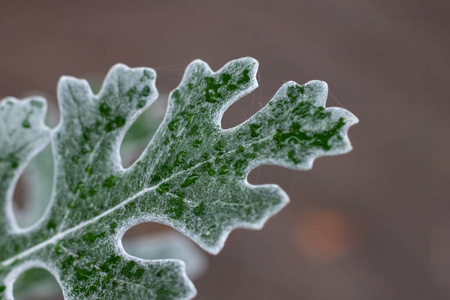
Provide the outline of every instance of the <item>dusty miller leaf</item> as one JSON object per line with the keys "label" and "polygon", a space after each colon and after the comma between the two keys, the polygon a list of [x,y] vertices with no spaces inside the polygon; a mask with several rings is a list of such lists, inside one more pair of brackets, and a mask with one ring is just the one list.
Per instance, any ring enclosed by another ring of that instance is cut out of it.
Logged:
{"label": "dusty miller leaf", "polygon": [[[149,233],[148,234],[123,238],[123,245],[126,252],[133,256],[148,260],[163,259],[179,259],[185,263],[187,276],[193,281],[206,271],[207,265],[206,256],[196,247],[180,235],[169,232],[165,233]],[[45,210],[51,197],[51,192],[53,180],[53,156],[51,150],[48,146],[33,158],[22,175],[26,177],[22,184],[22,188],[26,194],[27,200],[26,210],[15,211],[17,220],[21,227],[29,226],[38,220]],[[165,113],[161,108],[161,100],[152,107],[140,115],[128,130],[121,144],[121,155],[123,164],[130,165],[142,151],[148,143],[148,136],[155,133]],[[22,273],[14,283],[14,295],[16,299],[27,299],[33,296],[43,298],[51,298],[61,293],[61,288],[52,275],[46,271],[39,268],[33,268]],[[53,112],[56,108],[49,104],[46,121],[52,124],[48,117],[49,113]],[[160,95],[158,99],[166,100],[168,95]],[[98,92],[102,86],[95,90],[90,81],[91,89]]]}
{"label": "dusty miller leaf", "polygon": [[230,62],[217,72],[212,72],[207,63],[197,60],[189,65],[179,86],[171,93],[165,118],[141,157],[128,169],[122,168],[119,152],[121,140],[131,124],[157,97],[154,71],[146,68],[131,69],[123,65],[115,65],[108,74],[101,91],[95,96],[86,81],[64,76],[57,87],[62,122],[50,133],[55,162],[55,179],[52,200],[44,217],[31,228],[19,229],[12,215],[10,198],[15,181],[28,161],[48,143],[50,130],[42,124],[45,107],[42,100],[2,101],[0,112],[1,181],[0,200],[5,210],[0,225],[0,291],[5,299],[12,299],[12,284],[20,272],[31,267],[45,267],[57,278],[67,299],[187,299],[194,296],[195,289],[185,274],[183,262],[175,260],[145,260],[130,256],[122,249],[121,238],[127,229],[139,223],[151,221],[169,225],[184,234],[210,253],[219,253],[229,232],[235,228],[260,228],[268,218],[280,210],[288,201],[287,194],[276,185],[251,185],[245,180],[249,171],[260,164],[274,164],[296,169],[310,169],[315,157],[345,153],[351,149],[346,132],[357,120],[350,112],[337,108],[324,108],[327,92],[326,83],[315,81],[302,85],[291,82],[284,84],[269,103],[250,119],[234,128],[223,130],[220,125],[221,116],[231,104],[256,88],[257,62],[249,57]]}

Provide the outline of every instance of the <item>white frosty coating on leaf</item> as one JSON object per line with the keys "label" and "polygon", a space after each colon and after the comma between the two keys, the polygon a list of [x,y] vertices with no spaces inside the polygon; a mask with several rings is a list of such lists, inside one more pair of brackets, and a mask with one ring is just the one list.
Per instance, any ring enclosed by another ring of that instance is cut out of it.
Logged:
{"label": "white frosty coating on leaf", "polygon": [[[309,169],[315,157],[344,153],[352,149],[345,132],[358,120],[351,113],[339,108],[323,109],[327,92],[326,83],[314,81],[302,86],[290,81],[283,85],[268,105],[247,121],[231,129],[223,130],[220,126],[220,120],[225,110],[233,103],[256,88],[257,62],[251,58],[243,58],[229,62],[217,72],[212,72],[207,64],[198,59],[189,65],[181,83],[171,94],[165,118],[146,150],[133,166],[127,169],[122,168],[119,152],[121,140],[131,124],[157,97],[154,71],[146,68],[130,69],[123,65],[115,65],[108,74],[98,96],[92,93],[86,81],[64,76],[58,84],[58,96],[62,115],[60,125],[52,132],[53,148],[55,159],[55,183],[51,203],[42,220],[30,228],[22,229],[12,226],[16,239],[0,238],[0,245],[5,251],[0,254],[0,283],[3,275],[17,270],[17,264],[38,260],[53,266],[67,299],[86,299],[94,297],[145,298],[165,297],[172,299],[187,299],[195,295],[195,289],[186,276],[183,263],[172,260],[150,261],[135,258],[125,253],[121,241],[124,232],[135,224],[152,221],[172,226],[211,253],[219,252],[231,230],[235,228],[260,229],[267,219],[288,203],[288,195],[276,185],[249,185],[247,175],[255,167],[262,164],[274,164],[296,169]],[[20,171],[30,158],[20,161]],[[0,183],[11,183],[4,178]],[[11,168],[13,163],[2,164]],[[5,170],[18,177],[12,170]]]}
{"label": "white frosty coating on leaf", "polygon": [[[179,232],[189,237],[205,250],[212,254],[218,254],[223,247],[227,238],[231,231],[237,228],[243,228],[256,230],[261,229],[267,220],[283,208],[289,201],[289,197],[278,185],[272,184],[258,185],[258,187],[265,187],[279,194],[281,200],[279,205],[273,207],[269,210],[256,222],[238,222],[227,227],[223,228],[223,232],[221,233],[214,246],[209,245],[197,236],[191,234],[182,224],[176,228]],[[224,113],[229,106],[258,87],[258,83],[256,79],[256,74],[259,64],[255,59],[249,57],[239,59],[252,65],[250,83],[247,87],[232,97],[228,98],[226,104],[220,107],[211,118],[212,122],[221,128],[221,120]],[[220,73],[229,65],[234,61],[227,64],[216,72],[213,72],[207,63],[202,60],[198,59],[190,63],[186,69],[184,76],[178,87],[170,93],[169,98],[170,100],[175,90],[183,86],[188,84],[188,79],[192,73],[196,72],[199,65],[205,70],[207,74],[213,75]],[[120,239],[128,229],[144,222],[152,221],[171,226],[175,225],[173,220],[152,215],[145,215],[138,218],[131,220],[129,224],[121,230]],[[163,124],[172,118],[173,101],[169,101],[165,117],[162,123]],[[246,180],[242,183],[249,188],[255,188]],[[148,147],[152,147],[153,138]],[[133,168],[139,159],[130,167]],[[168,182],[171,178],[164,180]],[[159,129],[164,128],[161,125]]]}
{"label": "white frosty coating on leaf", "polygon": [[194,280],[204,273],[206,271],[207,263],[205,255],[201,252],[190,242],[178,235],[168,232],[170,233],[159,233],[127,238],[124,242],[123,248],[129,255],[139,257],[143,259],[164,259],[169,258],[178,259],[186,263],[186,273],[190,279]]}
{"label": "white frosty coating on leaf", "polygon": [[[289,197],[278,185],[272,184],[259,185],[257,186],[250,184],[247,180],[242,184],[248,188],[253,189],[257,187],[265,187],[267,190],[278,194],[280,199],[280,205],[274,206],[263,215],[262,215],[258,221],[254,222],[238,222],[223,228],[223,231],[217,239],[216,244],[212,246],[206,243],[198,236],[194,235],[185,228],[184,225],[173,221],[167,218],[149,214],[140,216],[140,218],[130,218],[125,226],[118,230],[117,240],[121,240],[126,231],[135,226],[147,222],[154,222],[173,227],[178,231],[195,242],[206,251],[214,255],[219,253],[224,246],[229,234],[235,229],[240,228],[258,230],[262,228],[267,220],[282,209],[286,205],[289,203]],[[126,204],[135,199],[135,198],[131,199],[126,199]],[[149,191],[146,189],[142,194]],[[152,189],[153,191],[156,187]],[[114,208],[115,210],[119,208]]]}
{"label": "white frosty coating on leaf", "polygon": [[[50,129],[44,123],[44,119],[47,108],[46,100],[41,97],[36,96],[20,100],[12,97],[8,97],[2,100],[0,104],[0,155],[8,153],[14,153],[24,147],[29,147],[30,151],[24,159],[24,163],[18,166],[14,177],[11,182],[6,193],[6,201],[4,202],[6,215],[11,231],[18,231],[19,227],[13,211],[13,198],[14,188],[21,174],[30,160],[46,146],[50,141]],[[0,168],[0,173],[5,171]]]}
{"label": "white frosty coating on leaf", "polygon": [[[289,201],[289,197],[279,186],[274,184],[260,185],[251,185],[246,178],[241,184],[250,189],[267,188],[267,191],[278,195],[281,203],[273,206],[260,216],[259,220],[250,222],[238,221],[223,228],[214,245],[207,244],[198,236],[194,235],[182,225],[178,226],[173,220],[152,215],[145,215],[135,219],[131,222],[123,229],[123,233],[131,227],[150,220],[174,227],[180,232],[189,237],[205,250],[212,254],[218,254],[223,247],[227,238],[231,231],[237,228],[256,229],[261,229],[267,220],[283,208]],[[343,147],[329,151],[324,151],[318,150],[310,154],[304,163],[296,165],[277,162],[271,159],[263,160],[250,164],[246,170],[247,175],[251,170],[259,165],[266,164],[276,164],[291,168],[302,170],[306,170],[311,168],[315,158],[326,155],[333,155],[345,153],[351,150],[351,145],[346,134],[349,127],[359,121],[354,115],[343,109],[335,108],[329,108],[334,112],[333,119],[337,120],[343,116],[347,122],[340,132],[343,137]],[[258,62],[252,58],[243,58],[238,61],[244,62],[251,65],[251,71],[250,82],[247,87],[232,97],[229,97],[226,101],[212,116],[212,122],[221,128],[221,118],[228,107],[233,103],[257,88],[258,84],[255,76],[258,66]],[[183,86],[187,85],[190,77],[194,73],[201,69],[207,75],[213,76],[220,73],[235,61],[229,63],[214,73],[207,63],[201,60],[194,60],[187,68],[180,85],[169,95],[169,99],[173,98],[173,93]],[[317,94],[314,99],[316,106],[324,106],[327,98],[328,88],[325,82],[321,81],[312,81],[305,84],[305,87],[309,86],[316,90]],[[175,106],[174,101],[169,101],[165,118],[162,124],[166,123],[173,117],[172,110]],[[278,95],[284,92],[290,86],[297,85],[292,80],[283,85],[271,101],[276,101]],[[251,123],[252,117],[249,120],[233,128],[227,129],[222,131],[233,133],[246,124]],[[148,147],[150,148],[155,141],[153,139]],[[161,125],[159,129],[165,128]],[[137,160],[133,167],[140,160]],[[172,178],[170,178],[163,181],[168,181]],[[164,151],[159,154],[163,155]]]}
{"label": "white frosty coating on leaf", "polygon": [[[55,246],[57,242],[69,234],[86,225],[101,218],[95,218],[87,222],[82,223],[78,226],[73,227],[59,234],[54,235],[53,237],[32,247],[9,259],[4,260],[0,267],[0,271],[11,264],[15,265],[17,260],[33,254],[37,251],[51,245]],[[195,295],[195,289],[189,279],[186,277],[184,269],[184,263],[176,260],[160,260],[153,263],[156,266],[171,265],[174,271],[178,273],[179,279],[183,282],[185,291],[183,298],[189,299]],[[41,261],[37,265],[34,260],[25,260],[25,263],[15,266],[9,271],[9,275],[3,281],[6,287],[5,292],[11,294],[13,282],[19,273],[31,267],[44,267],[52,271],[52,273],[57,278],[58,282],[60,279],[54,269],[49,268],[48,264]],[[148,107],[157,97],[156,89],[154,86],[154,75],[150,69],[141,68],[133,71],[141,75],[148,71],[148,78],[153,77],[149,85],[145,86],[145,87],[149,86],[152,92],[145,105],[138,104],[140,112],[141,111]],[[48,217],[49,212],[48,210],[45,216],[36,224],[33,227],[21,229],[17,225],[13,227],[14,234],[26,234],[30,232],[32,233],[41,226]],[[128,67],[121,65],[116,65],[110,72],[108,76],[110,82],[120,76],[120,73],[128,71]],[[119,254],[125,259],[143,264],[148,264],[148,260],[133,258],[127,255],[120,247],[116,247]],[[60,82],[60,86],[68,82],[86,86],[86,81],[76,81],[75,79],[65,77]],[[72,299],[71,292],[72,288],[63,282],[63,289],[66,299]],[[127,118],[127,124],[123,125],[119,122],[119,126],[123,126],[123,133],[137,116],[136,115]],[[64,120],[64,115],[60,124],[53,132],[53,139],[57,139],[56,135]],[[32,152],[28,160],[46,144],[43,141],[43,146],[37,146]],[[120,157],[117,150],[114,157],[120,167]],[[87,92],[90,98],[94,96],[89,89],[84,90]],[[124,134],[115,136],[119,143]],[[31,125],[34,126],[35,117],[30,120]],[[6,130],[10,128],[6,126],[2,126],[0,130]],[[22,164],[18,170],[22,171],[26,164]],[[40,120],[42,124],[44,114],[42,114]],[[1,122],[9,119],[7,118],[1,118]],[[53,199],[50,208],[55,204]],[[7,137],[7,134],[2,134],[2,137]],[[153,296],[150,298],[156,297],[156,295],[153,291]],[[47,142],[49,139],[49,134],[47,134]],[[122,86],[127,82],[121,82]],[[64,113],[64,107],[60,110]],[[143,93],[149,94],[148,90]],[[9,125],[15,123],[11,122],[8,122]],[[0,282],[0,293],[2,288]],[[13,100],[21,105],[22,102],[18,102]],[[17,121],[22,121],[18,117]],[[25,104],[29,101],[25,101],[23,103]],[[99,95],[103,95],[101,91]],[[20,114],[16,114],[16,116],[20,116]],[[60,100],[62,96],[60,93]],[[81,135],[81,132],[77,133]],[[11,102],[12,100],[7,99]],[[53,196],[55,196],[55,191]]]}
{"label": "white frosty coating on leaf", "polygon": [[[141,236],[127,238],[125,242],[126,246],[124,247],[125,251],[132,256],[147,260],[164,259],[172,258],[182,260],[186,265],[186,273],[191,280],[195,280],[205,272],[207,268],[207,260],[204,254],[185,239],[173,233],[165,233],[149,234]],[[52,280],[48,277],[40,278],[38,282],[33,282],[33,287],[38,284],[44,288],[39,291],[40,297],[49,297],[53,296],[61,290],[61,284],[52,284]],[[29,268],[16,268],[14,274],[10,273],[8,281],[15,282],[19,274],[27,269],[32,269],[43,265],[32,263]],[[20,291],[25,294],[31,296],[33,291],[28,280],[22,283],[25,290]],[[38,275],[32,275],[33,279]],[[48,270],[45,264],[44,269]]]}
{"label": "white frosty coating on leaf", "polygon": [[[331,118],[335,121],[340,120],[338,119],[343,118],[347,121],[340,131],[343,142],[343,147],[333,149],[326,151],[319,149],[309,155],[304,163],[295,165],[291,163],[281,163],[270,159],[262,161],[255,165],[249,166],[248,171],[250,171],[256,167],[262,165],[280,165],[287,168],[302,170],[308,170],[312,168],[315,160],[316,159],[322,156],[331,156],[348,153],[352,150],[352,146],[347,134],[349,128],[359,122],[358,118],[347,110],[335,107],[326,107],[327,111],[332,112]],[[303,85],[305,87],[310,87],[316,91],[317,91],[316,97],[314,98],[315,106],[320,107],[324,107],[328,96],[328,86],[326,82],[318,80],[312,80]],[[285,93],[288,88],[299,84],[293,81],[288,81],[277,91],[271,101],[276,101],[281,95]],[[243,123],[232,128],[226,129],[232,132],[243,125],[251,122],[253,117],[252,117]],[[305,129],[308,129],[308,126],[304,126]]]}

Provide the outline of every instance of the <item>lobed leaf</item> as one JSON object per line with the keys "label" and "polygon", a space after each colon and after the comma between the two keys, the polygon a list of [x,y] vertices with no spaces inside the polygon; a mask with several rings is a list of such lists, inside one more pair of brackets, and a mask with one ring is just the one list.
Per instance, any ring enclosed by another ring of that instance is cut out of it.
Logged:
{"label": "lobed leaf", "polygon": [[[257,61],[251,58],[243,58],[230,62],[214,73],[204,61],[196,60],[189,65],[179,86],[171,93],[165,118],[141,157],[128,169],[122,167],[119,151],[122,139],[133,122],[158,96],[155,86],[156,75],[152,69],[144,68],[131,69],[119,64],[110,69],[100,92],[94,96],[86,81],[64,76],[57,87],[62,121],[51,133],[55,165],[55,179],[52,200],[44,217],[31,228],[19,228],[13,219],[11,208],[11,191],[18,176],[28,161],[49,142],[50,130],[43,125],[44,104],[35,107],[32,100],[3,102],[0,111],[0,147],[7,150],[0,160],[2,194],[0,200],[5,208],[0,227],[0,291],[6,299],[12,299],[12,283],[23,270],[36,266],[48,269],[59,281],[66,299],[189,299],[195,295],[195,289],[185,274],[183,262],[176,260],[145,260],[127,255],[121,244],[122,235],[131,227],[142,222],[157,222],[171,226],[191,239],[210,253],[218,253],[231,230],[238,228],[261,228],[265,221],[288,203],[288,195],[276,185],[250,185],[245,178],[252,169],[263,164],[274,164],[301,170],[309,169],[316,157],[346,153],[351,149],[346,130],[358,121],[349,111],[337,108],[324,108],[327,92],[326,83],[314,80],[302,86],[292,82],[285,83],[266,106],[247,121],[231,129],[221,129],[220,122],[224,111],[233,103],[256,88]],[[30,126],[22,126],[25,119],[29,120]],[[15,114],[6,113],[14,108]]]}

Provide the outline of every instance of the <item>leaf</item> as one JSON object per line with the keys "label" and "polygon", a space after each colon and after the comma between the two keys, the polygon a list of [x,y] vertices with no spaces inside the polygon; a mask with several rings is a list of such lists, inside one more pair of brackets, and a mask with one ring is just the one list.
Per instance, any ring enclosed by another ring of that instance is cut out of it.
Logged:
{"label": "leaf", "polygon": [[171,226],[191,239],[210,253],[219,253],[229,232],[236,228],[261,228],[265,221],[288,203],[288,196],[276,185],[250,185],[246,179],[248,172],[260,164],[274,164],[301,170],[310,169],[315,157],[344,153],[352,149],[345,133],[357,120],[350,112],[337,108],[324,108],[327,92],[326,83],[315,81],[302,85],[287,81],[264,108],[248,120],[234,128],[223,130],[220,125],[221,116],[231,104],[256,88],[257,62],[251,58],[243,58],[230,62],[217,72],[212,72],[207,63],[197,60],[189,65],[179,86],[171,93],[165,118],[141,157],[128,169],[122,167],[119,153],[120,143],[131,124],[157,97],[154,70],[145,68],[132,69],[120,64],[111,69],[100,92],[94,96],[86,81],[64,76],[57,87],[62,121],[51,133],[55,165],[55,179],[52,200],[44,217],[32,227],[21,229],[15,222],[10,208],[11,192],[17,177],[26,164],[49,140],[49,129],[42,124],[45,105],[32,106],[33,100],[3,102],[0,110],[2,159],[0,200],[6,208],[0,229],[0,291],[6,299],[12,299],[12,284],[20,272],[31,267],[45,267],[58,279],[66,299],[189,299],[195,295],[195,289],[185,274],[183,263],[177,260],[144,260],[128,255],[122,247],[121,238],[128,228],[143,222],[157,222]]}
{"label": "leaf", "polygon": [[[0,107],[0,201],[5,211],[0,219],[0,236],[2,237],[8,230],[9,226],[13,226],[17,231],[18,227],[13,217],[12,201],[6,201],[12,199],[13,188],[19,176],[29,161],[43,149],[50,142],[50,131],[44,124],[44,119],[46,108],[45,100],[39,97],[35,97],[19,101],[14,98],[7,98],[2,101]],[[8,220],[11,224],[7,224]]]}
{"label": "leaf", "polygon": [[[131,255],[145,259],[167,259],[172,258],[182,260],[186,265],[186,274],[193,281],[206,271],[207,263],[205,255],[189,241],[179,235],[169,232],[167,233],[148,233],[144,235],[128,237],[123,239],[125,251]],[[38,154],[31,161],[21,177],[26,176],[24,187],[28,204],[25,211],[15,212],[19,226],[28,226],[35,222],[44,212],[50,198],[53,179],[53,157],[51,149],[48,145]],[[161,121],[164,114],[159,107],[154,107],[145,111],[133,124],[128,130],[121,146],[122,159],[127,162],[136,160],[136,153],[142,153],[143,148],[148,144],[148,136],[153,135]],[[43,299],[57,296],[61,293],[61,289],[53,276],[46,271],[38,268],[34,268],[22,273],[14,283],[14,294],[17,299],[27,299],[33,296],[38,296]],[[49,105],[49,112],[56,110],[55,106]]]}
{"label": "leaf", "polygon": [[127,253],[145,259],[163,259],[174,258],[182,260],[186,265],[186,273],[190,279],[195,280],[207,270],[207,261],[205,256],[193,243],[178,235],[171,232],[162,232],[160,233],[156,233],[127,238],[124,247]]}
{"label": "leaf", "polygon": [[[186,272],[190,279],[196,279],[206,271],[207,261],[203,253],[190,242],[178,235],[169,232],[167,233],[160,233],[127,238],[123,248],[131,255],[146,259],[161,259],[174,258],[182,260],[186,265]],[[59,294],[61,290],[59,286],[52,276],[47,272],[41,269],[30,269],[19,276],[14,285],[14,289],[17,293],[16,297],[22,299],[27,299],[38,294],[41,299],[54,297]]]}

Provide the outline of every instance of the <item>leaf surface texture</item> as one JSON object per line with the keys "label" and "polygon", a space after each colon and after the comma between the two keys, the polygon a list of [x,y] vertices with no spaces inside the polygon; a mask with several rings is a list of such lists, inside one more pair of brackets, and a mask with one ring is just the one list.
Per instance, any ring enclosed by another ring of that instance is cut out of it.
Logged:
{"label": "leaf surface texture", "polygon": [[[66,299],[190,299],[196,294],[195,289],[185,274],[184,264],[177,260],[144,260],[128,255],[122,247],[121,238],[130,227],[143,222],[157,222],[171,226],[194,241],[205,250],[214,254],[220,251],[230,231],[236,228],[261,228],[264,222],[287,204],[289,196],[276,185],[250,185],[245,178],[252,169],[263,164],[272,164],[300,170],[310,169],[314,159],[320,156],[347,153],[351,148],[347,135],[348,128],[357,122],[356,117],[342,108],[324,108],[327,95],[327,84],[318,80],[302,85],[292,82],[285,83],[266,106],[248,120],[233,128],[222,130],[220,123],[223,113],[230,105],[256,88],[257,61],[251,58],[242,58],[228,63],[215,73],[204,61],[196,60],[189,65],[179,86],[171,93],[165,118],[140,158],[129,168],[123,169],[119,152],[122,139],[133,122],[158,96],[155,85],[156,73],[150,68],[130,68],[119,63],[110,70],[99,93],[93,94],[87,82],[71,77],[62,77],[58,85],[58,97],[61,114],[60,124],[53,130],[44,126],[45,100],[38,98],[20,100],[9,98],[2,100],[0,109],[0,203],[4,209],[0,218],[0,297],[13,300],[12,284],[19,274],[28,268],[41,267],[48,270],[58,279]],[[49,208],[41,220],[29,228],[20,228],[13,217],[11,197],[16,182],[27,163],[49,143],[53,144],[55,179]]]}

